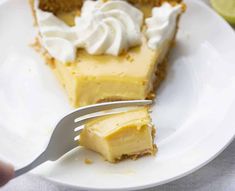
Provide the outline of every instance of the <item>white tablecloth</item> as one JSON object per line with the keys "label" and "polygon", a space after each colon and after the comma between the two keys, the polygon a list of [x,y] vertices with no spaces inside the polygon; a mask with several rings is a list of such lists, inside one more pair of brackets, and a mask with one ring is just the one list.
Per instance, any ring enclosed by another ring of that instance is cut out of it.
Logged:
{"label": "white tablecloth", "polygon": [[[192,174],[180,179],[167,184],[150,189],[145,189],[148,191],[235,191],[235,140],[222,154],[221,154],[214,160],[204,167]],[[26,175],[16,179],[12,181],[4,187],[0,189],[2,191],[74,191],[77,189],[72,189],[62,185],[56,184],[44,179],[30,175]],[[210,0],[204,0],[206,3]]]}

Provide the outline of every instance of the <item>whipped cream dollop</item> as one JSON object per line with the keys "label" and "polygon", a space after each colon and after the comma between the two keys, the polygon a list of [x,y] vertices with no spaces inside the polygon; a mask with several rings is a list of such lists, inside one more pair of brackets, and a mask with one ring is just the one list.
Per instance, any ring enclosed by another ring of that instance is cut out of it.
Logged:
{"label": "whipped cream dollop", "polygon": [[173,36],[175,32],[177,22],[177,18],[178,16],[182,11],[182,7],[181,5],[173,6],[165,1],[162,6],[153,8],[152,11],[152,16],[149,18],[145,19],[145,22],[147,26],[146,35],[148,39],[148,47],[155,50],[156,49],[162,45],[162,43],[168,40],[172,39]]}
{"label": "whipped cream dollop", "polygon": [[66,24],[61,20],[51,13],[40,10],[37,3],[35,5],[36,15],[41,36],[41,42],[48,52],[55,58],[63,62],[71,61],[75,59],[76,52],[77,48],[83,48],[90,54],[98,55],[101,54],[106,54],[117,55],[131,47],[136,46],[141,44],[141,28],[143,20],[143,13],[132,5],[122,0],[112,0],[105,2],[101,0],[95,1],[89,0],[85,1],[81,10],[81,16],[75,18],[75,25],[71,27]]}

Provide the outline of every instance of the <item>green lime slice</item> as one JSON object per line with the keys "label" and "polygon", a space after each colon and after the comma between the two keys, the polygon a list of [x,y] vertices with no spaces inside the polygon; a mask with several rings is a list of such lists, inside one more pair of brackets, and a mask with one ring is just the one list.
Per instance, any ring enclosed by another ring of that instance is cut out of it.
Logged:
{"label": "green lime slice", "polygon": [[223,17],[231,24],[234,24],[235,26],[235,0],[210,0],[213,8]]}

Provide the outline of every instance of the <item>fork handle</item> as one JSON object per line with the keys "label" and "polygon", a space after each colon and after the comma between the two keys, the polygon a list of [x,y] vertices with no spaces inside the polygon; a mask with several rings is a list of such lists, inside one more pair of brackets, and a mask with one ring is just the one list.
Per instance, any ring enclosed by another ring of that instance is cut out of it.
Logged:
{"label": "fork handle", "polygon": [[26,173],[35,168],[41,164],[47,161],[48,161],[47,155],[45,151],[43,152],[41,153],[43,154],[41,154],[32,162],[24,167],[17,170],[15,172],[14,178],[15,178],[21,175]]}

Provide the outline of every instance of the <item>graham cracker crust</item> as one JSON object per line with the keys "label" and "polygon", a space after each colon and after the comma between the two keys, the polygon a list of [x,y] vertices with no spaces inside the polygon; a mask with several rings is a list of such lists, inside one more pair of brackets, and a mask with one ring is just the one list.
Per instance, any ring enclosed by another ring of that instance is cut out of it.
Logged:
{"label": "graham cracker crust", "polygon": [[[39,8],[45,11],[47,11],[55,13],[55,14],[59,12],[69,12],[77,9],[82,7],[84,0],[48,0],[39,0]],[[144,4],[148,3],[149,4],[157,5],[159,4],[159,0],[129,0],[127,1],[133,4]],[[102,1],[106,1],[108,0],[104,0]]]}
{"label": "graham cracker crust", "polygon": [[[73,11],[77,9],[82,7],[84,0],[39,0],[39,8],[45,11],[47,11],[55,13],[55,14],[59,12],[68,12]],[[159,6],[164,2],[168,2],[172,4],[173,5],[178,4],[182,2],[182,0],[128,0],[129,3],[134,4],[150,4],[154,5]],[[28,0],[32,2],[35,0]],[[102,1],[106,1],[108,0],[104,0]]]}

